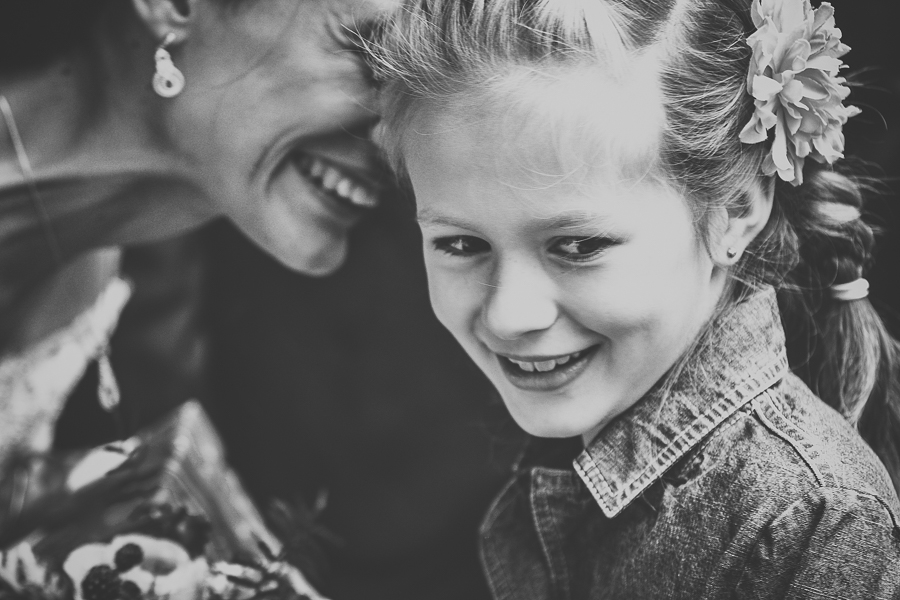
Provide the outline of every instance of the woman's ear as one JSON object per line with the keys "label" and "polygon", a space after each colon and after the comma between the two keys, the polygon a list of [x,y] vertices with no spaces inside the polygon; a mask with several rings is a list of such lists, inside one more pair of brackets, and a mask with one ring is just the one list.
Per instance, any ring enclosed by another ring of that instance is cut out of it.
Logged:
{"label": "woman's ear", "polygon": [[744,251],[756,237],[760,234],[767,224],[771,214],[775,189],[774,178],[765,178],[759,177],[747,191],[748,203],[747,209],[741,213],[724,215],[725,227],[713,249],[713,259],[720,266],[727,267],[737,263]]}
{"label": "woman's ear", "polygon": [[171,34],[175,34],[175,41],[182,41],[187,37],[191,23],[191,18],[194,13],[198,0],[131,0],[138,15],[148,28],[155,40],[161,41]]}

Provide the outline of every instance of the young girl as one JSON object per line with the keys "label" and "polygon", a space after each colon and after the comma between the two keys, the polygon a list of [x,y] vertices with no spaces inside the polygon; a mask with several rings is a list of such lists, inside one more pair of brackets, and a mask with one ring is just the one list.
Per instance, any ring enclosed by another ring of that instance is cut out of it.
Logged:
{"label": "young girl", "polygon": [[515,420],[535,438],[484,521],[481,543],[484,567],[497,600],[552,598],[900,598],[900,529],[898,525],[898,350],[865,297],[869,286],[862,277],[873,247],[873,232],[860,216],[861,185],[831,166],[843,153],[842,125],[858,111],[842,103],[849,92],[839,74],[844,47],[827,2],[814,11],[807,0],[412,0],[369,48],[385,93],[384,147],[416,193],[433,306],[437,315],[494,383]]}

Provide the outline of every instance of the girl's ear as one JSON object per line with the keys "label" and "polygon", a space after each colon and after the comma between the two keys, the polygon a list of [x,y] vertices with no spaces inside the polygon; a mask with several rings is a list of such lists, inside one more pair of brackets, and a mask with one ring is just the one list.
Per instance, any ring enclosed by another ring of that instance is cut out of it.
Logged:
{"label": "girl's ear", "polygon": [[171,33],[175,34],[175,39],[182,42],[188,35],[192,18],[199,0],[131,0],[137,14],[147,27],[156,40],[161,41]]}
{"label": "girl's ear", "polygon": [[747,210],[739,214],[723,214],[723,220],[726,224],[717,244],[712,249],[714,262],[723,267],[728,267],[737,263],[744,251],[756,237],[760,234],[767,224],[771,214],[775,189],[774,178],[764,178],[759,177],[747,192],[749,201]]}

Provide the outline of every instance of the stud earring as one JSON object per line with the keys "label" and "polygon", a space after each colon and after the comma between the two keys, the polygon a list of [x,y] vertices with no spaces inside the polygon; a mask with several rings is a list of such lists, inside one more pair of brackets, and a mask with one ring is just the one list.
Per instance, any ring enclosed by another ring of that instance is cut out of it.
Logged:
{"label": "stud earring", "polygon": [[726,252],[726,255],[729,260],[732,260],[738,256],[738,252],[736,249],[732,248],[728,248]]}
{"label": "stud earring", "polygon": [[155,52],[155,64],[156,68],[153,77],[152,83],[154,91],[160,96],[164,98],[171,98],[176,96],[183,90],[185,83],[185,78],[183,74],[174,64],[170,54],[166,49],[176,40],[176,34],[173,32],[169,32],[164,39]]}

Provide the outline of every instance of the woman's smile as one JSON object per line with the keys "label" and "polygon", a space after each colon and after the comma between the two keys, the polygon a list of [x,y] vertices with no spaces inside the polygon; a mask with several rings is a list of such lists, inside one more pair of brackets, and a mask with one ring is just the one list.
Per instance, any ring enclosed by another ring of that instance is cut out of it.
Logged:
{"label": "woman's smile", "polygon": [[298,153],[293,159],[296,166],[300,173],[317,187],[325,195],[336,200],[343,205],[360,209],[371,209],[378,205],[379,199],[372,183],[364,180],[363,176],[344,165],[340,165],[320,156],[309,154]]}
{"label": "woman's smile", "polygon": [[281,185],[276,187],[276,193],[282,194],[295,201],[305,197],[311,198],[322,210],[311,209],[315,215],[336,226],[348,227],[354,224],[365,214],[379,205],[380,187],[375,178],[365,169],[347,164],[343,161],[330,158],[318,153],[303,151],[296,151],[287,157],[281,171],[274,174],[274,178],[283,180]]}

